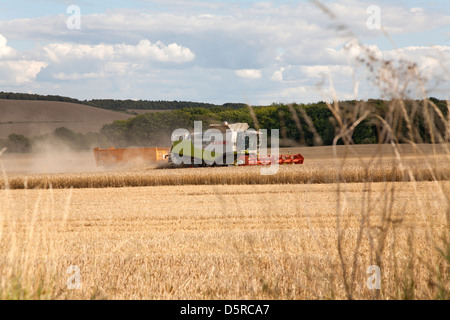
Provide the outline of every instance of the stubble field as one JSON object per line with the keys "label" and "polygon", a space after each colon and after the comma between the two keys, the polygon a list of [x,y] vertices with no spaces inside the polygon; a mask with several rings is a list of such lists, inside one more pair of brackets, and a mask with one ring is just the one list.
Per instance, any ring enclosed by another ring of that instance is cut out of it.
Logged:
{"label": "stubble field", "polygon": [[[400,158],[384,153],[382,159],[372,161],[366,150],[349,158],[339,151],[338,158],[323,159],[330,149],[305,149],[305,165],[280,167],[280,172],[265,182],[260,174],[260,167],[177,169],[128,168],[122,171],[40,174],[17,173],[9,177],[5,175],[0,196],[0,294],[0,298],[65,299],[369,299],[448,299],[449,247],[448,243],[450,182],[446,178],[448,160],[444,150],[426,157],[403,150]],[[375,284],[370,266],[380,267],[380,289],[368,289]],[[110,188],[122,181],[136,181],[146,186]],[[403,175],[396,183],[387,170],[397,169]],[[75,183],[103,181],[97,188]],[[40,179],[47,182],[31,187],[32,179]],[[328,181],[318,181],[315,177],[321,173]],[[380,170],[379,179],[374,172],[369,170]],[[153,186],[147,181],[160,181]]]}

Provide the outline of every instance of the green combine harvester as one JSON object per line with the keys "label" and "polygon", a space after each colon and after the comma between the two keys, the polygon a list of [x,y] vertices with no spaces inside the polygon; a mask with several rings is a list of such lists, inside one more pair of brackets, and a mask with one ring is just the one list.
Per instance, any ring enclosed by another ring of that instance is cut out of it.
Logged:
{"label": "green combine harvester", "polygon": [[211,124],[206,132],[196,132],[190,133],[185,130],[172,134],[172,143],[168,157],[168,163],[175,167],[204,167],[227,166],[264,165],[277,164],[302,164],[304,160],[302,154],[286,155],[280,155],[276,154],[268,155],[264,152],[266,149],[266,140],[265,133],[251,129],[247,123],[238,123],[230,124],[226,122],[220,124]]}

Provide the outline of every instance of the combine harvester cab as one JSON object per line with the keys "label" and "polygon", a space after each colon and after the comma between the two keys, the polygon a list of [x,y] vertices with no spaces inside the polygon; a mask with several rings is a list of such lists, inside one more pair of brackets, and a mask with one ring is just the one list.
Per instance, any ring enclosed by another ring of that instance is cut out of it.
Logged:
{"label": "combine harvester cab", "polygon": [[[172,144],[170,149],[169,162],[173,167],[220,166],[227,166],[231,165],[238,166],[267,165],[274,164],[303,164],[304,158],[300,153],[274,156],[268,155],[264,156],[260,154],[262,132],[250,129],[248,123],[241,123],[229,124],[225,122],[221,124],[211,124],[209,129],[215,129],[222,133],[223,141],[211,140],[209,130],[205,132],[196,132],[177,137],[172,137]],[[222,152],[211,151],[210,144],[220,145],[223,147]],[[193,141],[196,137],[202,141],[202,148],[200,149],[195,147]],[[183,161],[189,160],[188,165]]]}
{"label": "combine harvester cab", "polygon": [[94,154],[97,166],[110,166],[124,164],[141,161],[147,163],[154,163],[167,162],[166,158],[169,153],[169,148],[159,148],[155,147],[149,148],[135,148],[117,149],[112,147],[105,149],[101,149],[97,147],[93,149]]}

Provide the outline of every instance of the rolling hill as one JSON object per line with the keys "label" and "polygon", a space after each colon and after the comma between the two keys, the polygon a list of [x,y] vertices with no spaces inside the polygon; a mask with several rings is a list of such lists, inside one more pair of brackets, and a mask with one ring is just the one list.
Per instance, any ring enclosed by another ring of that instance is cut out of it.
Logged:
{"label": "rolling hill", "polygon": [[24,135],[28,137],[49,133],[60,127],[65,127],[74,131],[82,133],[93,132],[98,132],[103,125],[110,123],[115,120],[123,120],[133,117],[132,115],[98,108],[85,105],[65,102],[51,101],[16,100],[0,99],[0,138],[7,138],[9,134],[14,133]]}

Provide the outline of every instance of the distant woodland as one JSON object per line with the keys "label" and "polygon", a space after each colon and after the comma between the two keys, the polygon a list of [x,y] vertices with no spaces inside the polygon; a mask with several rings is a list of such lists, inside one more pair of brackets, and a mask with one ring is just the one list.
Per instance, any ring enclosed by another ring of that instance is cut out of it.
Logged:
{"label": "distant woodland", "polygon": [[[430,121],[426,121],[425,117],[432,117],[433,132],[440,133],[444,138],[446,130],[442,117],[448,118],[448,101],[430,98],[426,101],[415,100],[395,101],[374,100],[362,101],[342,101],[331,105],[324,102],[308,104],[274,104],[266,106],[249,106],[239,103],[229,103],[222,105],[192,102],[166,101],[102,100],[81,101],[71,98],[56,96],[45,96],[30,94],[0,92],[0,99],[39,100],[79,103],[105,109],[120,111],[131,109],[156,110],[168,110],[164,112],[150,112],[125,120],[118,120],[104,126],[99,132],[84,134],[74,132],[64,127],[56,129],[52,134],[36,137],[26,137],[12,133],[8,138],[0,141],[0,148],[7,147],[10,152],[29,152],[35,143],[49,141],[56,143],[64,143],[75,149],[83,150],[98,146],[103,147],[154,146],[169,147],[172,130],[179,128],[193,129],[193,121],[202,121],[204,130],[211,123],[230,122],[245,122],[255,129],[280,129],[281,146],[300,146],[331,145],[342,127],[347,126],[351,131],[351,141],[345,141],[356,144],[365,144],[384,143],[393,138],[400,143],[414,142],[419,143],[432,143],[436,137],[429,135]],[[397,117],[395,128],[388,134],[381,129],[384,117]],[[429,112],[430,108],[422,108],[426,104],[433,104],[432,113]],[[353,126],[341,122],[353,120]],[[336,142],[341,145],[345,142],[338,138]]]}

